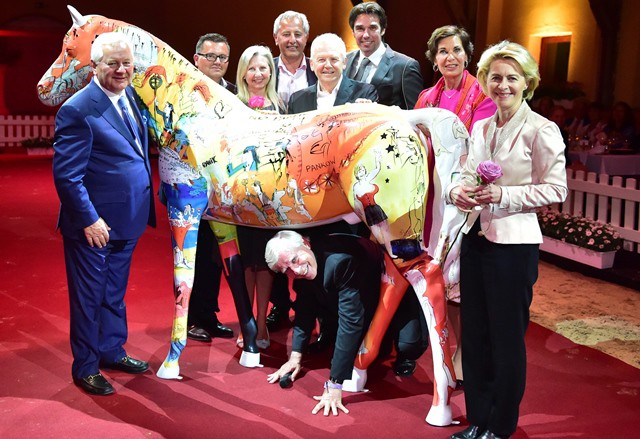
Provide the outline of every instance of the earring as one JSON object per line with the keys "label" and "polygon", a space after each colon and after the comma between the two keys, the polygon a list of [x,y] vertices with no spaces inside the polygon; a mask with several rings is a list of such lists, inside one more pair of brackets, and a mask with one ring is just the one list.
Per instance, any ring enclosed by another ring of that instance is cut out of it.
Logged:
{"label": "earring", "polygon": [[436,64],[433,64],[433,71],[436,72],[438,71],[438,68]]}
{"label": "earring", "polygon": [[464,63],[464,68],[466,69],[469,63],[468,59],[467,61],[466,59]]}

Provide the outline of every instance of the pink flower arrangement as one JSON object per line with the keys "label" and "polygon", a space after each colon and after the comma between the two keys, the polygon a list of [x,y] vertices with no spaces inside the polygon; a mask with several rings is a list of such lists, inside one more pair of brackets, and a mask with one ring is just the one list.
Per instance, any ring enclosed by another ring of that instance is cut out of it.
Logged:
{"label": "pink flower arrangement", "polygon": [[548,207],[544,207],[537,210],[538,220],[543,235],[591,250],[600,252],[611,251],[615,251],[621,248],[622,241],[619,233],[609,224],[605,224],[588,218],[576,216],[554,210]]}
{"label": "pink flower arrangement", "polygon": [[253,109],[260,109],[264,107],[265,102],[265,98],[261,96],[251,96],[248,102],[248,106]]}
{"label": "pink flower arrangement", "polygon": [[495,181],[503,175],[500,165],[488,160],[482,162],[478,165],[476,169],[477,177],[477,185],[486,185],[494,183]]}

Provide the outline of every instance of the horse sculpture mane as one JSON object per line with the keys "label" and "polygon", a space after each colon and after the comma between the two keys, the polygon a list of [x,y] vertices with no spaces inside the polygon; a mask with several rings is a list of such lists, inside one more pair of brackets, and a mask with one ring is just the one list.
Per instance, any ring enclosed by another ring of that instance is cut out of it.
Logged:
{"label": "horse sculpture mane", "polygon": [[[376,187],[375,201],[389,217],[382,232],[372,226],[373,235],[396,259],[388,258],[387,271],[396,275],[394,284],[382,284],[383,293],[396,296],[396,306],[409,281],[418,295],[429,326],[434,363],[434,398],[426,421],[434,425],[451,424],[449,396],[456,383],[447,343],[445,296],[455,294],[458,285],[457,234],[464,218],[454,207],[445,205],[443,189],[459,172],[461,155],[466,151],[467,131],[457,117],[447,110],[429,109],[407,111],[376,104],[350,104],[325,111],[283,116],[255,112],[200,71],[162,41],[134,25],[97,15],[83,16],[69,6],[74,24],[65,36],[62,53],[38,83],[38,94],[43,103],[56,106],[91,81],[90,47],[97,34],[114,31],[126,33],[134,48],[135,70],[133,81],[138,103],[152,137],[158,145],[161,190],[166,196],[174,255],[174,284],[175,312],[169,354],[157,373],[160,378],[179,378],[178,359],[186,343],[187,311],[193,280],[197,232],[201,217],[211,221],[220,245],[226,275],[233,294],[245,344],[240,363],[248,367],[259,365],[259,351],[255,343],[256,329],[238,256],[234,224],[273,228],[295,228],[331,222],[355,214],[364,221],[364,209],[359,199],[358,184],[365,177]],[[386,312],[381,306],[363,343],[367,349],[357,358],[352,390],[361,390],[366,378],[366,368],[377,354],[375,335],[383,332],[395,308],[393,304]]]}

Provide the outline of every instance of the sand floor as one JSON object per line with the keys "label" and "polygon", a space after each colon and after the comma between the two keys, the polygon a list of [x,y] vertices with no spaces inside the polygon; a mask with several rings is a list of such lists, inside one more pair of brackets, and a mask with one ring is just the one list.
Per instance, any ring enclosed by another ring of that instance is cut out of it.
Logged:
{"label": "sand floor", "polygon": [[640,369],[640,292],[601,280],[588,277],[576,272],[569,272],[541,260],[539,268],[539,277],[534,289],[534,297],[531,309],[531,320],[570,339],[575,343],[592,347],[617,358],[635,367]]}

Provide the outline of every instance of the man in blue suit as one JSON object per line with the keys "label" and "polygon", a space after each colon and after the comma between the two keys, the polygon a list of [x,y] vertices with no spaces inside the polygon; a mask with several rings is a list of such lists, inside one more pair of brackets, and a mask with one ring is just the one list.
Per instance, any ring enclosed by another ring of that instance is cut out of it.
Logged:
{"label": "man in blue suit", "polygon": [[326,33],[315,38],[311,46],[311,67],[319,80],[316,84],[293,93],[288,103],[288,113],[292,114],[319,109],[326,110],[332,107],[361,100],[376,102],[378,97],[375,87],[367,83],[355,81],[342,75],[345,67],[346,48],[342,39],[334,34]]}
{"label": "man in blue suit", "polygon": [[413,109],[420,93],[423,89],[423,79],[421,75],[419,63],[414,59],[391,49],[383,40],[387,24],[387,18],[384,10],[377,2],[364,2],[353,7],[349,16],[349,24],[359,49],[348,54],[345,72],[348,77],[375,85],[379,97],[378,103],[391,106],[396,105],[403,109]]}
{"label": "man in blue suit", "polygon": [[128,334],[124,299],[134,247],[147,225],[156,226],[151,172],[148,154],[147,135],[141,114],[135,104],[131,83],[134,65],[133,52],[130,44],[121,33],[106,33],[97,37],[92,46],[91,57],[94,76],[91,82],[62,105],[56,116],[53,169],[54,181],[61,203],[58,225],[63,238],[70,306],[70,340],[73,357],[72,376],[75,383],[88,393],[99,395],[113,394],[114,390],[98,369],[107,368],[130,373],[142,373],[148,369],[148,363],[129,357],[123,347]]}

